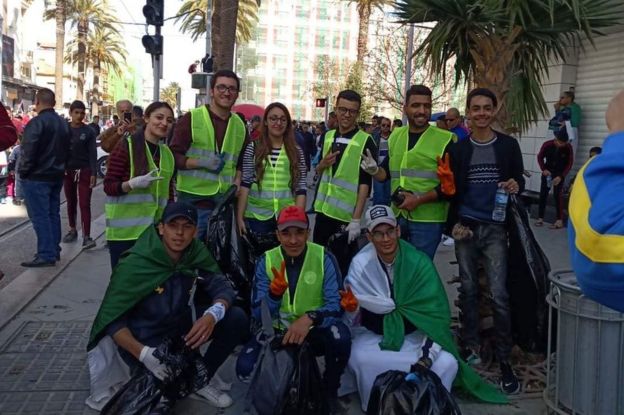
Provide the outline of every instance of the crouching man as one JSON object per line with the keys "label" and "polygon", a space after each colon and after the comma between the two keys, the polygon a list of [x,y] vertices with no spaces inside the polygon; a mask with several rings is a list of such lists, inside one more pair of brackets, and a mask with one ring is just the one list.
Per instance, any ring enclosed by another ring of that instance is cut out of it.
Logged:
{"label": "crouching man", "polygon": [[352,349],[340,394],[347,394],[358,390],[361,399],[362,409],[366,411],[372,387],[378,375],[388,370],[402,370],[408,372],[412,364],[418,363],[435,372],[449,392],[457,376],[457,385],[462,386],[482,400],[494,402],[506,402],[504,398],[492,387],[486,384],[460,359],[450,329],[450,314],[447,297],[434,265],[428,256],[400,238],[400,228],[391,209],[387,206],[377,205],[368,209],[365,215],[369,243],[353,258],[345,284],[347,291],[342,293],[342,305],[349,313],[348,318],[352,323]]}
{"label": "crouching man", "polygon": [[[181,202],[171,202],[164,210],[162,222],[145,230],[136,243],[114,269],[108,288],[93,325],[88,346],[88,357],[91,374],[91,395],[87,401],[88,405],[99,409],[128,378],[128,374],[147,369],[162,381],[169,374],[168,368],[152,354],[165,338],[183,338],[187,346],[197,350],[206,342],[211,341],[203,358],[208,370],[208,380],[212,377],[236,346],[244,341],[248,328],[248,320],[242,309],[231,306],[235,294],[204,245],[194,238],[197,230],[197,211],[192,205]],[[225,407],[232,405],[232,398],[209,385],[191,396],[206,399],[212,406]],[[196,291],[208,299],[203,308],[195,298]]]}
{"label": "crouching man", "polygon": [[[261,320],[261,302],[267,300],[276,328],[284,328],[283,344],[300,344],[307,340],[315,354],[325,358],[325,371],[323,375],[323,384],[329,403],[331,413],[343,413],[344,409],[337,399],[337,392],[343,372],[348,360],[351,347],[351,339],[349,329],[340,319],[342,315],[339,291],[341,284],[341,278],[335,257],[321,246],[308,241],[309,231],[308,219],[302,207],[290,206],[282,210],[277,219],[277,237],[281,245],[268,251],[257,261],[252,300],[252,313],[257,322]],[[237,363],[237,373],[240,379],[250,375],[259,353],[260,345],[254,338],[243,350]]]}

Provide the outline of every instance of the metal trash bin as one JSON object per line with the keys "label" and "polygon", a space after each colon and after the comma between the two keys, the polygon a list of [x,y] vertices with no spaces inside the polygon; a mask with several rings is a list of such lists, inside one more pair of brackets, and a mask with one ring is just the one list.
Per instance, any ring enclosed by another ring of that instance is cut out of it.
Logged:
{"label": "metal trash bin", "polygon": [[[624,314],[597,303],[583,295],[578,285],[574,272],[569,270],[555,270],[550,273],[551,288],[546,300],[549,304],[549,329],[548,350],[552,350],[552,336],[556,335],[556,353],[547,359],[547,384],[543,394],[546,405],[557,414],[608,415],[624,415]],[[553,316],[555,312],[557,317],[556,334],[553,331]]]}

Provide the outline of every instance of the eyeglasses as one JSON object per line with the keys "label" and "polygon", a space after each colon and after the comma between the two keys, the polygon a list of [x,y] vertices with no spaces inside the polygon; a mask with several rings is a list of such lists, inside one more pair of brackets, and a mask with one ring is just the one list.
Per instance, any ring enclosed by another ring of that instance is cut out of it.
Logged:
{"label": "eyeglasses", "polygon": [[216,85],[215,88],[219,93],[225,93],[226,91],[231,94],[238,93],[239,91],[237,87],[233,86],[229,86],[222,84],[218,84],[220,85]]}
{"label": "eyeglasses", "polygon": [[360,109],[350,109],[343,107],[337,107],[336,110],[340,115],[346,115],[347,113],[350,115],[354,116],[358,114],[359,110]]}
{"label": "eyeglasses", "polygon": [[385,232],[381,231],[376,231],[370,232],[372,236],[372,239],[376,242],[380,242],[384,240],[386,236],[390,239],[392,239],[396,238],[397,234],[397,228],[392,228]]}
{"label": "eyeglasses", "polygon": [[269,117],[268,120],[270,123],[275,125],[280,124],[287,124],[288,121],[286,117],[282,117],[272,116],[273,117]]}

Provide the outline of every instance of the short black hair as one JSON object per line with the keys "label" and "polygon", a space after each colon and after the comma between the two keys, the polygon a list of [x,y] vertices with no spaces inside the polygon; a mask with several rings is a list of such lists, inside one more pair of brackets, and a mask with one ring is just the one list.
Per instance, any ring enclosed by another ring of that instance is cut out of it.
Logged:
{"label": "short black hair", "polygon": [[330,113],[329,111],[328,118],[331,117],[336,117],[336,115],[335,111],[331,111]]}
{"label": "short black hair", "polygon": [[230,78],[235,80],[237,85],[237,90],[240,91],[240,79],[236,74],[236,73],[230,70],[222,69],[224,70],[218,70],[212,77],[210,81],[210,89],[214,89],[216,85],[216,81],[218,77],[223,77]]}
{"label": "short black hair", "polygon": [[405,104],[406,106],[408,102],[411,97],[412,96],[416,95],[420,95],[427,96],[431,98],[432,97],[432,93],[431,89],[424,85],[420,84],[416,85],[413,85],[407,90],[405,100]]}
{"label": "short black hair", "polygon": [[50,106],[54,106],[56,103],[55,99],[55,95],[53,91],[47,88],[43,88],[38,91],[36,95],[36,99],[42,104]]}
{"label": "short black hair", "polygon": [[137,105],[134,105],[132,108],[132,112],[135,117],[138,118],[142,118],[144,114],[144,112],[142,107]]}
{"label": "short black hair", "polygon": [[591,153],[600,154],[602,153],[602,148],[599,146],[594,146],[596,147],[592,147],[589,152],[591,157]]}
{"label": "short black hair", "polygon": [[467,97],[466,104],[467,108],[470,108],[471,101],[473,97],[479,96],[483,96],[491,99],[494,107],[497,107],[498,101],[496,96],[492,90],[485,88],[475,88],[469,92]]}
{"label": "short black hair", "polygon": [[394,119],[393,121],[393,125],[398,126],[396,127],[401,127],[403,124],[402,120],[400,119]]}
{"label": "short black hair", "polygon": [[360,94],[353,90],[342,90],[344,91],[340,91],[336,99],[336,103],[339,103],[338,102],[341,98],[352,102],[357,102],[360,107],[361,105],[362,99]]}
{"label": "short black hair", "polygon": [[569,136],[567,132],[566,128],[560,128],[559,130],[554,133],[556,139],[562,142],[568,142],[569,140]]}
{"label": "short black hair", "polygon": [[119,116],[116,114],[114,114],[112,118],[114,119],[112,120],[119,119]]}
{"label": "short black hair", "polygon": [[83,101],[77,100],[76,100],[71,103],[69,109],[71,113],[74,109],[86,110],[86,107]]}
{"label": "short black hair", "polygon": [[563,94],[571,99],[572,103],[575,99],[575,95],[573,91],[565,91]]}

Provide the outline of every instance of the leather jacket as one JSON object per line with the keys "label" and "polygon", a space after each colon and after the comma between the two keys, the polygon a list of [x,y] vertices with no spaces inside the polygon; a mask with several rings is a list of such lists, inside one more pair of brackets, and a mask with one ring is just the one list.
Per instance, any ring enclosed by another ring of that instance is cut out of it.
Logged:
{"label": "leather jacket", "polygon": [[68,123],[51,108],[43,110],[27,124],[21,143],[21,153],[18,165],[18,173],[22,179],[38,181],[51,181],[62,180],[69,155],[71,136]]}

